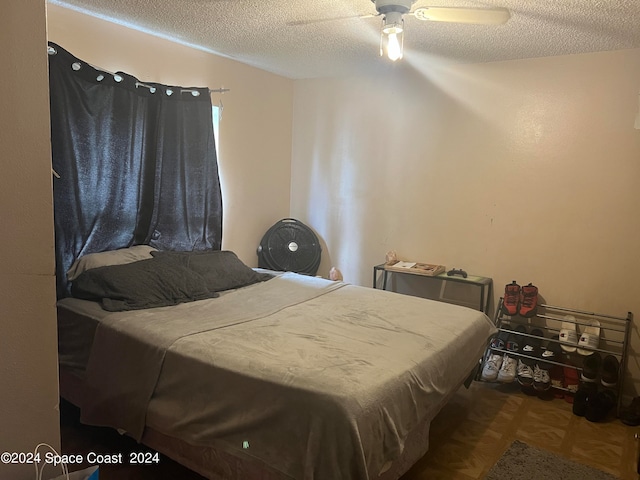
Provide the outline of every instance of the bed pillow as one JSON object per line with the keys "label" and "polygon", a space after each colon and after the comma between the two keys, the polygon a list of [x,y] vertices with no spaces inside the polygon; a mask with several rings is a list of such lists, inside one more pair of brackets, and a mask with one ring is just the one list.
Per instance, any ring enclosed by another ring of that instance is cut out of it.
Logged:
{"label": "bed pillow", "polygon": [[180,252],[158,251],[152,252],[153,258],[168,258],[194,271],[203,277],[207,287],[210,291],[217,292],[246,286],[268,280],[274,276],[264,273],[258,273],[246,265],[231,251],[219,251],[188,252]]}
{"label": "bed pillow", "polygon": [[147,245],[139,245],[111,251],[87,254],[80,257],[75,261],[67,272],[67,280],[72,281],[85,271],[95,268],[106,266],[125,264],[151,258],[151,252],[157,250]]}
{"label": "bed pillow", "polygon": [[74,297],[89,300],[100,301],[104,309],[110,311],[124,311],[165,306],[219,296],[207,288],[203,277],[194,271],[175,262],[160,258],[152,258],[131,263],[93,268],[82,273],[72,284],[71,292]]}

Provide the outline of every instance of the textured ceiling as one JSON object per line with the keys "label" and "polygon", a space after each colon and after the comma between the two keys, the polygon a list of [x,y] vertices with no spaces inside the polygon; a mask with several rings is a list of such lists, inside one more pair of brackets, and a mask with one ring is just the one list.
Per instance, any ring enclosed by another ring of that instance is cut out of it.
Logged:
{"label": "textured ceiling", "polygon": [[[371,0],[110,0],[49,0],[49,2],[147,31],[218,54],[294,79],[374,73],[389,68],[390,60],[378,57],[380,18],[338,18],[376,13]],[[447,61],[473,63],[622,49],[640,48],[640,0],[491,0],[481,1],[459,0],[418,0],[413,6],[506,7],[512,14],[507,24],[491,26],[420,21],[410,16],[405,18],[405,62],[433,61],[440,59]],[[339,17],[332,21],[314,21]]]}

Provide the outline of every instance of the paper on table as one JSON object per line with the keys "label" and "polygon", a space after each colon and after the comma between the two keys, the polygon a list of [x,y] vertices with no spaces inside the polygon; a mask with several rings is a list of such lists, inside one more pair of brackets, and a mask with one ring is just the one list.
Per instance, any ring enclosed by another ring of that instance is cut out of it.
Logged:
{"label": "paper on table", "polygon": [[398,268],[411,268],[415,266],[416,264],[416,262],[409,262],[403,261],[399,261],[391,266]]}

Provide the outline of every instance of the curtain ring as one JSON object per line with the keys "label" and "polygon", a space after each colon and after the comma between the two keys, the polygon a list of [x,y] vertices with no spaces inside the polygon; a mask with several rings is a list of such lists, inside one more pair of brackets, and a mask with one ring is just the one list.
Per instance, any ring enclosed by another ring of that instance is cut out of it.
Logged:
{"label": "curtain ring", "polygon": [[50,55],[56,55],[58,53],[56,49],[54,47],[50,46],[48,46],[47,49],[47,53]]}

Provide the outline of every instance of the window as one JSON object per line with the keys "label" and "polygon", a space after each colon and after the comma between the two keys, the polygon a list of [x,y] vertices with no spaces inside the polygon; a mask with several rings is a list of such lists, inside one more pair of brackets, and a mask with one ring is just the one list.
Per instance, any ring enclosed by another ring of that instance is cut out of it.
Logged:
{"label": "window", "polygon": [[219,106],[215,105],[212,107],[212,111],[213,127],[215,143],[216,154],[216,158],[219,158],[219,132],[220,112],[221,110]]}

